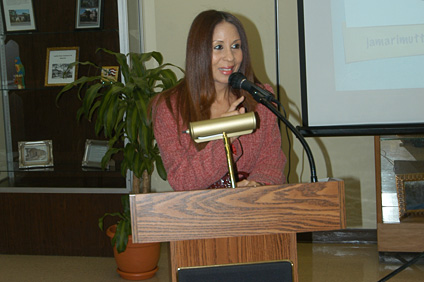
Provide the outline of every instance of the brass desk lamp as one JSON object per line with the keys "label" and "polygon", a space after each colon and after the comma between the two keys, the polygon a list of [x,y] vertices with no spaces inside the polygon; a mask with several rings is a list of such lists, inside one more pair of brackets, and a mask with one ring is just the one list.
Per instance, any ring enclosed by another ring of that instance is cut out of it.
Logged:
{"label": "brass desk lamp", "polygon": [[256,128],[256,117],[254,112],[250,112],[248,113],[226,117],[218,118],[190,123],[186,133],[190,134],[192,139],[197,143],[212,141],[213,140],[224,139],[228,167],[232,188],[235,188],[236,183],[235,179],[232,155],[230,147],[230,143],[228,138],[235,137],[252,133]]}

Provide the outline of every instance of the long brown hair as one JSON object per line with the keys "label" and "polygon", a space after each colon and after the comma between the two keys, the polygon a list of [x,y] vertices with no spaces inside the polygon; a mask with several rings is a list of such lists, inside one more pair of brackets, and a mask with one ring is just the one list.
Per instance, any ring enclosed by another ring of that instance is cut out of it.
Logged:
{"label": "long brown hair", "polygon": [[[193,21],[188,35],[186,51],[186,57],[185,76],[177,86],[160,94],[155,104],[166,100],[167,106],[173,114],[177,121],[178,127],[187,126],[191,122],[210,119],[210,108],[216,97],[216,93],[212,71],[212,38],[216,26],[224,21],[233,24],[237,29],[240,36],[243,59],[239,71],[243,73],[249,81],[259,82],[255,76],[252,68],[246,33],[240,21],[233,15],[227,12],[212,10],[207,10],[199,14]],[[228,86],[230,92],[234,94],[236,97],[245,96],[243,104],[247,111],[254,111],[257,103],[250,95],[243,90],[235,90]],[[181,125],[179,121],[180,117],[182,121]]]}

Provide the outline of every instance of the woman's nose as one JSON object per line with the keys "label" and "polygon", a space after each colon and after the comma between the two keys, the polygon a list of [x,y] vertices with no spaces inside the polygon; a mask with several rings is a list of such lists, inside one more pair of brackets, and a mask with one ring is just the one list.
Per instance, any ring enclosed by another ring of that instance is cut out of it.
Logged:
{"label": "woman's nose", "polygon": [[233,50],[231,48],[227,48],[224,54],[224,59],[228,61],[234,61],[235,55],[234,57]]}

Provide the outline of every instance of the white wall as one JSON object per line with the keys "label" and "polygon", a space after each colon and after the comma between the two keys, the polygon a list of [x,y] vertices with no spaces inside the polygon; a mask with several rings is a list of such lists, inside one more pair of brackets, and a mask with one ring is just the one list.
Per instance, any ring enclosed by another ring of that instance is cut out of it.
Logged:
{"label": "white wall", "polygon": [[[202,0],[141,0],[143,13],[144,51],[158,50],[162,53],[166,61],[184,67],[185,49],[185,43],[190,25],[195,16],[201,11],[211,8],[228,11],[238,16],[245,26],[249,37],[249,43],[255,71],[261,80],[276,87],[276,68],[274,10],[274,0],[259,1],[255,0],[216,0],[212,1]],[[346,192],[347,222],[349,228],[376,228],[374,152],[374,137],[325,137],[323,138],[308,138],[307,140],[314,154],[318,178],[333,177],[345,180]],[[279,0],[279,24],[280,86],[281,100],[288,113],[290,122],[295,126],[301,124],[301,110],[298,40],[297,19],[297,0]],[[291,148],[289,149],[285,130],[282,130],[285,155],[291,150],[291,173],[289,179],[291,183],[310,181],[309,163],[298,140],[290,133]],[[153,184],[155,191],[172,191],[167,182],[161,181],[156,174],[153,178]]]}

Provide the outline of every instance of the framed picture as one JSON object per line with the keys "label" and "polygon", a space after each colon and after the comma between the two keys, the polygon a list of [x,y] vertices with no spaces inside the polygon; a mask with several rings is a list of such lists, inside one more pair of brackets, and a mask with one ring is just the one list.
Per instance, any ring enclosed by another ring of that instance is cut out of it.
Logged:
{"label": "framed picture", "polygon": [[76,62],[78,59],[79,51],[79,47],[59,47],[57,48],[47,48],[46,64],[45,77],[45,86],[55,86],[64,85],[72,82],[76,80],[77,74],[77,65],[69,67],[70,64]]}
{"label": "framed picture", "polygon": [[82,29],[99,28],[101,27],[102,11],[102,0],[77,0],[76,15],[76,29]]}
{"label": "framed picture", "polygon": [[422,173],[400,174],[396,175],[396,185],[399,207],[399,217],[401,220],[409,216],[414,215],[424,215],[424,172]]}
{"label": "framed picture", "polygon": [[101,168],[101,162],[109,147],[108,145],[108,141],[104,140],[97,140],[87,139],[86,142],[85,147],[85,151],[82,163],[83,168],[84,167],[88,167]]}
{"label": "framed picture", "polygon": [[49,167],[53,166],[53,153],[52,140],[45,140],[41,141],[19,142],[18,141],[19,161],[19,168],[26,168],[45,167]]}
{"label": "framed picture", "polygon": [[108,82],[116,82],[118,78],[119,70],[119,66],[102,66],[101,73],[102,81],[107,83]]}
{"label": "framed picture", "polygon": [[2,4],[3,16],[6,28],[6,31],[10,32],[11,31],[19,31],[34,30],[36,29],[33,9],[32,0],[24,0],[26,1],[18,0],[2,0]]}

